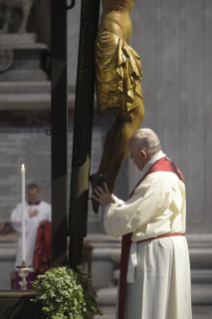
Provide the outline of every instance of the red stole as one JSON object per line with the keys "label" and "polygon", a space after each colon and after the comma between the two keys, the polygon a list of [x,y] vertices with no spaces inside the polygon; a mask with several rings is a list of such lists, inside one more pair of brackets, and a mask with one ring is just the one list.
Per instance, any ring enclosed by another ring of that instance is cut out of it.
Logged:
{"label": "red stole", "polygon": [[[126,290],[126,281],[128,265],[129,255],[130,250],[132,233],[130,233],[123,236],[122,235],[121,257],[121,269],[119,287],[119,294],[118,315],[118,319],[124,319],[125,308]],[[146,173],[137,184],[132,192],[129,197],[130,199],[133,195],[135,190],[138,186],[145,178],[148,175],[152,173],[161,171],[168,172],[172,172],[176,174],[180,180],[184,182],[183,176],[181,172],[174,163],[165,157],[163,157],[154,163]]]}

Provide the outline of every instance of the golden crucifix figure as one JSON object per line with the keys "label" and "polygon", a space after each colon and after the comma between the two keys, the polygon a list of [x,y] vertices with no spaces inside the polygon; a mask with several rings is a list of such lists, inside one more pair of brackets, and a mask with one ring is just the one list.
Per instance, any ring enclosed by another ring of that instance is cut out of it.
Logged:
{"label": "golden crucifix figure", "polygon": [[[103,13],[96,41],[96,85],[98,110],[99,114],[110,112],[115,113],[115,119],[106,136],[102,158],[97,172],[91,176],[91,181],[93,189],[97,186],[102,186],[102,182],[106,182],[111,193],[113,190],[116,178],[121,167],[128,153],[128,142],[134,131],[138,129],[144,118],[143,93],[142,95],[141,81],[142,75],[140,59],[139,55],[128,45],[132,32],[132,24],[129,14],[133,7],[135,0],[103,0]],[[93,209],[96,214],[98,211],[98,204],[93,198]]]}

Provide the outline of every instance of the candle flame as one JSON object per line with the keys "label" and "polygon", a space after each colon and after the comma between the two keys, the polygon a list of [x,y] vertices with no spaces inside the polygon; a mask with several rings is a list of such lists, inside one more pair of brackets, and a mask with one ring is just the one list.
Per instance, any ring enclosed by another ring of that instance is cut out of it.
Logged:
{"label": "candle flame", "polygon": [[22,164],[22,170],[25,170],[25,166],[26,165]]}

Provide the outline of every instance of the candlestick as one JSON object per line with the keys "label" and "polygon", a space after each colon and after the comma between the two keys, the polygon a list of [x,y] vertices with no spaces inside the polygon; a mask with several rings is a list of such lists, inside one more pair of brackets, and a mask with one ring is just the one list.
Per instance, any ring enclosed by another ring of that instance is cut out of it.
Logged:
{"label": "candlestick", "polygon": [[27,290],[27,282],[26,277],[28,276],[29,272],[32,267],[26,265],[26,260],[25,241],[25,166],[26,165],[22,164],[21,172],[22,178],[22,265],[20,266],[16,266],[16,270],[17,269],[19,274],[22,279],[19,283],[21,290]]}
{"label": "candlestick", "polygon": [[16,266],[16,268],[20,277],[21,277],[21,281],[19,281],[20,289],[23,290],[27,290],[27,283],[28,283],[26,279],[27,275],[28,277],[29,272],[32,267],[30,266],[23,265],[21,266]]}
{"label": "candlestick", "polygon": [[22,170],[21,168],[22,174],[22,265],[25,265],[25,260],[26,262],[25,255],[25,167],[23,163],[22,166]]}

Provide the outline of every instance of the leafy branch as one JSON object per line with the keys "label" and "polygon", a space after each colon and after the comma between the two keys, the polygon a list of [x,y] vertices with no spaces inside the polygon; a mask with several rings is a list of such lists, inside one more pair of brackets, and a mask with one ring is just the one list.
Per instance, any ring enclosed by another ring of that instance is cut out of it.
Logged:
{"label": "leafy branch", "polygon": [[41,301],[43,306],[42,310],[46,314],[48,319],[92,319],[94,315],[103,315],[96,301],[96,293],[91,290],[91,283],[85,272],[78,267],[72,268],[68,266],[66,267],[60,267],[52,268],[47,271],[43,275],[39,275],[33,283],[33,288],[40,293],[35,299],[30,301],[36,302]]}

